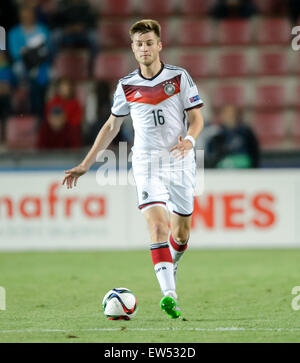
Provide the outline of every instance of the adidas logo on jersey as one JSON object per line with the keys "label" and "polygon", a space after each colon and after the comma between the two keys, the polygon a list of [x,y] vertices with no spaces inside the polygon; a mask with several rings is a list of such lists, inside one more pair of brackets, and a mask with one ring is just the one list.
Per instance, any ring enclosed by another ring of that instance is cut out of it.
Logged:
{"label": "adidas logo on jersey", "polygon": [[140,93],[138,90],[134,96],[134,98],[137,98],[142,97],[141,93]]}

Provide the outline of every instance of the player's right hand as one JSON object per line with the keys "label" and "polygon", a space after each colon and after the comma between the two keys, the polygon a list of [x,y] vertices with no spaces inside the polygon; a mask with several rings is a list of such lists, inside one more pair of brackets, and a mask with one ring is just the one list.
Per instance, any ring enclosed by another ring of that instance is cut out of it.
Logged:
{"label": "player's right hand", "polygon": [[65,171],[66,176],[64,178],[62,182],[62,185],[66,184],[67,188],[68,189],[72,188],[72,187],[77,185],[77,181],[80,176],[86,173],[88,169],[85,167],[81,165],[78,165],[78,166],[71,169]]}

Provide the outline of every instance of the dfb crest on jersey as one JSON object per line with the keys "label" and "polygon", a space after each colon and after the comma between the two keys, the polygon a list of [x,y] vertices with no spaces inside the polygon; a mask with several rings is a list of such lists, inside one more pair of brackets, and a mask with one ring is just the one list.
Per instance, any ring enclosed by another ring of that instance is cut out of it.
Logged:
{"label": "dfb crest on jersey", "polygon": [[169,96],[173,95],[175,91],[175,85],[172,83],[167,83],[164,87],[164,92]]}
{"label": "dfb crest on jersey", "polygon": [[143,191],[142,194],[142,198],[143,200],[147,199],[149,195],[148,194],[146,191]]}

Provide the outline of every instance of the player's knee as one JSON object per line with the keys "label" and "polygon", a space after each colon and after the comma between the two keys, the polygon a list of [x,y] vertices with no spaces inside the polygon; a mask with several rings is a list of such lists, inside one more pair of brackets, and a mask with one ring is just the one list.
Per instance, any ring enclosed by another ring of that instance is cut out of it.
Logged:
{"label": "player's knee", "polygon": [[166,240],[168,235],[168,224],[161,221],[153,221],[149,223],[150,231],[153,239],[159,241]]}
{"label": "player's knee", "polygon": [[185,244],[188,240],[189,238],[189,234],[190,232],[188,228],[177,228],[172,233],[173,238],[179,243],[181,244]]}

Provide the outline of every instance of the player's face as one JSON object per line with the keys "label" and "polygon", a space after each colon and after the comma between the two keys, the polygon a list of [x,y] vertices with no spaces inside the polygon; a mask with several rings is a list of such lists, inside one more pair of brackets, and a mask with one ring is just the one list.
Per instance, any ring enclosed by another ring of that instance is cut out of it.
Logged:
{"label": "player's face", "polygon": [[162,45],[159,39],[153,31],[144,34],[140,33],[134,33],[132,41],[132,49],[136,59],[139,63],[148,66],[157,60],[159,56],[159,52],[162,50]]}

